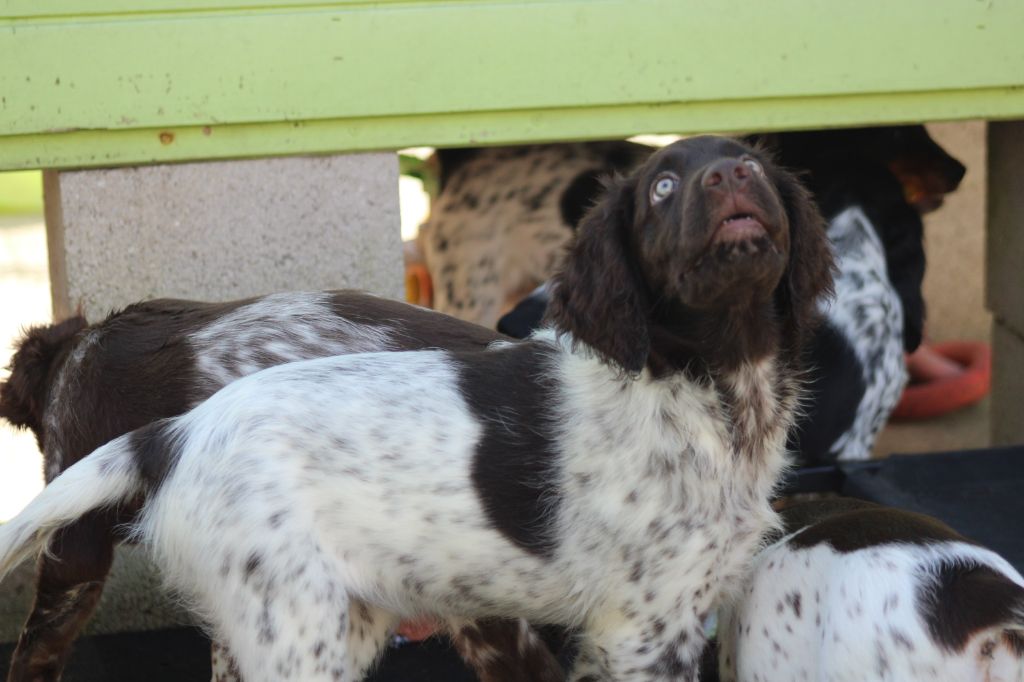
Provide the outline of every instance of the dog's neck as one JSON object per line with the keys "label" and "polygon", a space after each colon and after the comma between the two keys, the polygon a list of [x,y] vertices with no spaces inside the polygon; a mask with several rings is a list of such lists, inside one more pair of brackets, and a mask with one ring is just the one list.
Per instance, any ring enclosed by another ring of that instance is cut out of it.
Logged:
{"label": "dog's neck", "polygon": [[651,348],[647,366],[656,378],[683,371],[696,379],[705,376],[714,376],[732,372],[745,363],[755,362],[778,352],[781,342],[781,324],[772,301],[763,297],[753,297],[718,310],[695,310],[675,301],[657,304],[651,311],[649,324]]}

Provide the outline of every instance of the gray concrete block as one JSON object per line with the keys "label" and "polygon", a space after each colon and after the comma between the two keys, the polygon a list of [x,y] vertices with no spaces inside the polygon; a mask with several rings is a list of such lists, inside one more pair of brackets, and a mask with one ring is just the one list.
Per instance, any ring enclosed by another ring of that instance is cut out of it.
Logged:
{"label": "gray concrete block", "polygon": [[141,299],[172,297],[206,300],[226,300],[283,290],[308,290],[354,287],[398,298],[404,294],[398,195],[398,165],[395,153],[373,153],[316,157],[295,157],[98,170],[46,172],[44,183],[54,314],[59,319],[81,308],[89,319],[99,319],[111,310]]}
{"label": "gray concrete block", "polygon": [[989,308],[1000,322],[1024,337],[1024,225],[1020,222],[1024,213],[1024,176],[1020,172],[1024,162],[1024,121],[989,122],[988,135],[988,180],[987,203],[988,222],[987,243],[987,279],[986,300]]}
{"label": "gray concrete block", "polygon": [[1020,397],[1024,392],[1024,227],[1019,220],[1024,214],[1024,176],[1019,172],[1024,160],[1024,121],[990,122],[988,126],[987,259],[986,301],[995,318],[992,337],[993,353],[992,410],[992,445],[1000,445],[1024,442],[1024,412],[1021,408]]}
{"label": "gray concrete block", "polygon": [[993,445],[1007,445],[1024,443],[1024,409],[1021,404],[1021,397],[1024,393],[1024,337],[1002,321],[998,319],[994,322],[992,335],[993,357],[991,431]]}

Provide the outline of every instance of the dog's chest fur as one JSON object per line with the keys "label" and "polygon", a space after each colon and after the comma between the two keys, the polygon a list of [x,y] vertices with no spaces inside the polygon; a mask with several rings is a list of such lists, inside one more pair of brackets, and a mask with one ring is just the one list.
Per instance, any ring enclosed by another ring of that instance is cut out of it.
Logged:
{"label": "dog's chest fur", "polygon": [[[705,613],[721,586],[739,576],[763,532],[773,526],[775,518],[766,501],[784,461],[782,445],[791,412],[789,387],[778,387],[772,362],[765,363],[745,366],[729,377],[701,384],[679,377],[654,382],[645,377],[632,382],[577,381],[571,394],[565,397],[562,424],[590,424],[590,428],[566,430],[562,481],[568,501],[560,515],[568,554],[592,555],[599,562],[583,580],[604,580],[627,585],[630,597],[619,609],[664,608],[665,598],[693,605],[695,614]],[[566,371],[580,376],[593,368],[574,358]],[[601,556],[602,547],[616,556]]]}

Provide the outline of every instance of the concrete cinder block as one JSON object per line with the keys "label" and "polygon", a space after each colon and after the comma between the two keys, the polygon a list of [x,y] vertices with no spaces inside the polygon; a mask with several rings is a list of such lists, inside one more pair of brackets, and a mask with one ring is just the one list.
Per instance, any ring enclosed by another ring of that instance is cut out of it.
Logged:
{"label": "concrete cinder block", "polygon": [[988,137],[988,181],[987,204],[988,221],[987,244],[987,278],[986,303],[1000,323],[1024,337],[1024,225],[1020,222],[1024,213],[1024,178],[1020,171],[1024,161],[1024,121],[989,122]]}
{"label": "concrete cinder block", "polygon": [[356,287],[397,298],[404,293],[399,211],[397,156],[391,152],[315,157],[299,157],[46,173],[44,184],[54,315],[59,320],[81,307],[89,320],[100,319],[113,309],[138,300],[163,296],[204,300],[228,300],[277,291]]}
{"label": "concrete cinder block", "polygon": [[1024,393],[1024,337],[998,319],[994,322],[992,335],[993,357],[991,430],[993,445],[1007,445],[1024,443],[1024,410],[1021,406],[1021,397]]}
{"label": "concrete cinder block", "polygon": [[988,221],[987,244],[987,304],[995,318],[992,337],[993,351],[992,413],[991,424],[993,445],[1024,443],[1024,416],[1020,404],[1020,397],[1024,392],[1024,225],[1019,220],[1024,214],[1024,180],[1019,171],[1024,161],[1024,121],[991,122],[988,128],[988,182],[987,203]]}

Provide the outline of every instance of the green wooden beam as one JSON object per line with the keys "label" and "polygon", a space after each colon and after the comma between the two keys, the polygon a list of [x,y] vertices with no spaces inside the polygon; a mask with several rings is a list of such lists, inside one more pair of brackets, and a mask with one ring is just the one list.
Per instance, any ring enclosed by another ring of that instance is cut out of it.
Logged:
{"label": "green wooden beam", "polygon": [[817,127],[900,123],[923,120],[1008,119],[1024,117],[1024,89],[987,89],[970,92],[938,93],[700,103],[657,106],[624,106],[518,112],[491,112],[476,114],[407,116],[282,123],[198,126],[110,131],[83,131],[14,136],[0,142],[0,168],[79,168],[175,162],[198,159],[218,159],[396,149],[414,146],[457,146],[582,139],[621,138],[640,133],[675,133],[763,131]]}
{"label": "green wooden beam", "polygon": [[1017,39],[1024,22],[1024,4],[921,0],[863,0],[857,3],[811,0],[736,4],[675,0],[426,0],[306,3],[286,0],[155,0],[144,4],[122,0],[74,1],[0,0],[0,168],[69,167],[370,149],[626,136],[639,133],[768,129],[974,117],[1024,119],[1024,42]]}
{"label": "green wooden beam", "polygon": [[24,19],[87,17],[108,15],[135,16],[184,12],[217,11],[237,9],[281,9],[322,7],[327,6],[357,7],[363,5],[409,4],[411,0],[328,0],[321,2],[306,0],[212,0],[130,0],[96,0],[84,3],[79,0],[52,0],[42,3],[37,0],[0,0],[0,17]]}

